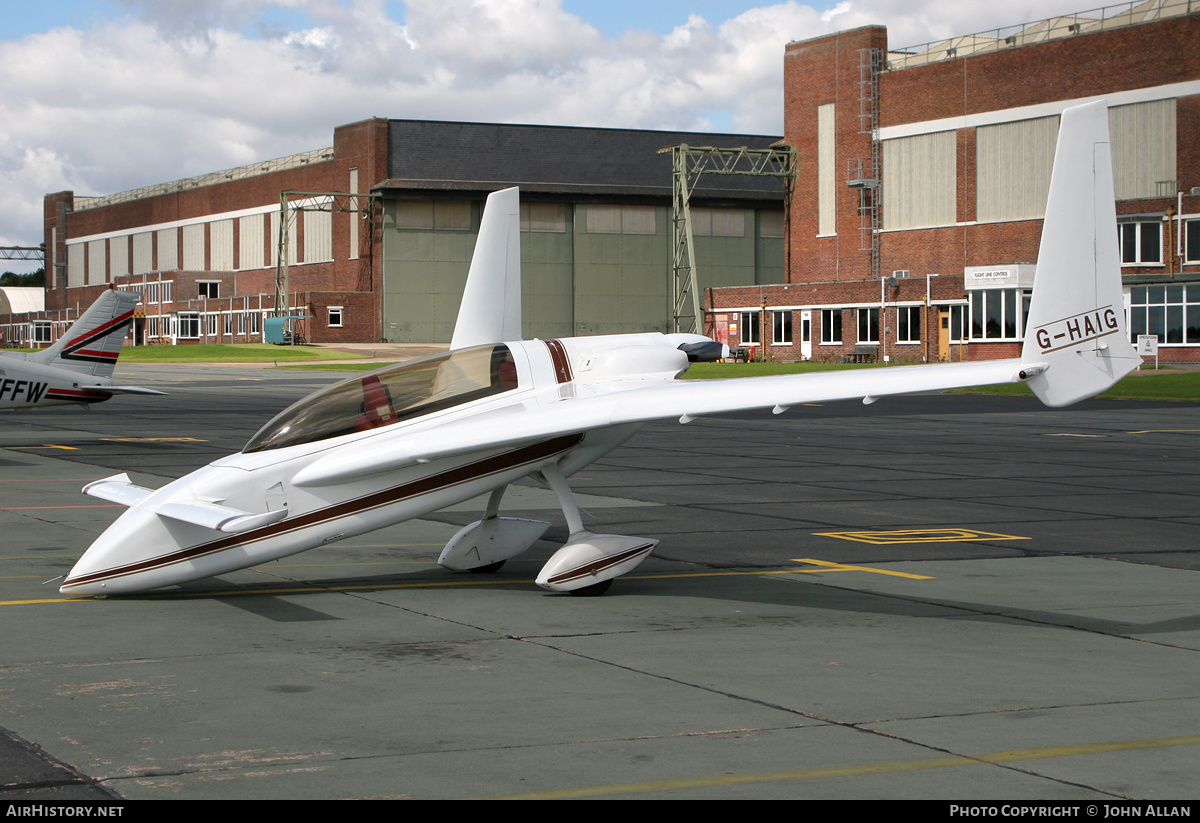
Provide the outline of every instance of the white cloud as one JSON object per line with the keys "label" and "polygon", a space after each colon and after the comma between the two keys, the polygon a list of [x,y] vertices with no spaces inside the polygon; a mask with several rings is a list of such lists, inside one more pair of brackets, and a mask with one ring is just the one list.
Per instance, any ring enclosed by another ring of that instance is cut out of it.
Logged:
{"label": "white cloud", "polygon": [[754,7],[731,19],[713,22],[696,13],[665,36],[632,25],[616,38],[562,9],[559,0],[407,0],[402,22],[389,17],[389,3],[377,0],[120,0],[129,16],[85,29],[64,28],[0,43],[0,182],[7,196],[0,207],[0,236],[8,243],[36,243],[41,235],[41,195],[70,188],[81,194],[108,193],[329,145],[334,126],[374,116],[701,130],[728,122],[738,131],[779,134],[782,129],[782,56],[786,42],[861,25],[887,23],[891,44],[901,46],[1076,9],[1065,0],[1016,0],[1004,6],[964,0],[844,0],[825,10],[791,0]]}

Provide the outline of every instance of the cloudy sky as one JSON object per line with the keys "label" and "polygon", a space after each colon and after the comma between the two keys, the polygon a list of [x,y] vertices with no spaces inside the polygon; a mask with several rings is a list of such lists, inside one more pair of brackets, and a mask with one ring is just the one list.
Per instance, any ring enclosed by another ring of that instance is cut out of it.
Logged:
{"label": "cloudy sky", "polygon": [[[867,24],[886,24],[894,48],[1090,8],[1080,0],[818,0],[771,3],[751,0],[41,0],[0,0],[0,245],[35,245],[41,242],[42,195],[70,189],[81,195],[106,194],[331,145],[333,127],[373,116],[782,134],[782,56],[785,43]],[[25,271],[17,261],[2,261],[0,270]]]}

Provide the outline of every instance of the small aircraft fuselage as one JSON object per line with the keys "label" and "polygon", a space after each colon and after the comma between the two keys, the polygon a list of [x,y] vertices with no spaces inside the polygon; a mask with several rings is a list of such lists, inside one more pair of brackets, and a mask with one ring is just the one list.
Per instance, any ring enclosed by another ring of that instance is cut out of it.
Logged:
{"label": "small aircraft fuselage", "polygon": [[440,442],[458,432],[466,442],[504,442],[505,428],[526,410],[560,403],[579,394],[669,382],[688,368],[689,357],[678,346],[713,342],[697,335],[643,334],[483,345],[420,358],[334,384],[294,404],[263,427],[241,452],[221,459],[153,492],[114,478],[92,485],[91,494],[134,503],[83,555],[60,586],[63,593],[89,595],[129,593],[204,578],[280,558],[420,516],[500,488],[556,463],[566,477],[625,442],[641,424],[622,424],[580,432],[524,437],[499,445],[441,455],[422,446],[436,430]]}
{"label": "small aircraft fuselage", "polygon": [[81,388],[78,376],[59,368],[46,366],[31,361],[7,357],[0,360],[0,409],[18,410],[39,407],[100,402],[112,398],[112,393],[92,388]]}

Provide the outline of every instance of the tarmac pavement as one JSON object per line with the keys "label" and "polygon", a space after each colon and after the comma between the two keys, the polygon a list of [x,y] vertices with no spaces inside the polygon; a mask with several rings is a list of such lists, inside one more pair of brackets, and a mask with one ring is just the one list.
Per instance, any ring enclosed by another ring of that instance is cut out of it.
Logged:
{"label": "tarmac pavement", "polygon": [[851,403],[654,425],[571,480],[590,528],[662,539],[653,556],[601,598],[573,598],[537,590],[532,577],[567,534],[551,493],[531,487],[510,488],[503,510],[553,522],[544,540],[493,576],[451,575],[434,562],[445,540],[480,513],[482,501],[247,570],[153,594],[104,600],[64,598],[47,581],[62,574],[121,509],[78,493],[84,483],[121,470],[152,487],[237,449],[276,411],[338,375],[245,367],[123,366],[120,379],[170,392],[166,398],[118,398],[92,410],[48,409],[0,419],[0,603],[4,616],[0,663],[0,796],[12,799],[244,799],[537,797],[1034,799],[1106,804],[1126,797],[1161,803],[1200,796],[1200,552],[1197,548],[1200,405],[1088,401],[1068,410],[1046,410],[1030,399],[963,396],[886,399],[869,407]]}

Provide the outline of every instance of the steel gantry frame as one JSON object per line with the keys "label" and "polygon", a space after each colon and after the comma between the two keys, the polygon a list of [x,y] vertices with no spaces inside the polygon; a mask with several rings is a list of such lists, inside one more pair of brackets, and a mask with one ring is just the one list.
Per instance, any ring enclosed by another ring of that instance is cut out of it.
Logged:
{"label": "steel gantry frame", "polygon": [[[280,215],[276,272],[274,317],[287,317],[290,312],[290,275],[289,262],[290,229],[296,213],[306,211],[343,212],[358,213],[366,223],[368,249],[366,256],[369,265],[373,256],[374,228],[374,201],[381,198],[380,193],[328,192],[310,192],[286,190],[280,194]],[[355,250],[362,259],[363,251],[361,247]],[[299,203],[291,202],[296,198],[302,198]]]}
{"label": "steel gantry frame", "polygon": [[702,174],[768,176],[780,178],[784,184],[785,226],[785,268],[791,269],[786,262],[789,246],[786,240],[790,226],[791,194],[797,171],[797,155],[790,146],[781,145],[763,149],[696,147],[681,144],[660,149],[659,154],[671,152],[673,160],[673,193],[672,204],[673,248],[672,266],[674,290],[673,324],[675,332],[704,333],[694,249],[694,239],[690,208],[690,199]]}
{"label": "steel gantry frame", "polygon": [[41,246],[35,247],[5,246],[0,246],[0,259],[25,260],[36,260],[44,262],[45,258],[44,250]]}

